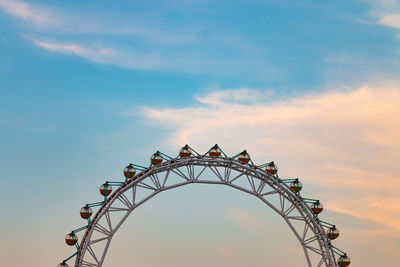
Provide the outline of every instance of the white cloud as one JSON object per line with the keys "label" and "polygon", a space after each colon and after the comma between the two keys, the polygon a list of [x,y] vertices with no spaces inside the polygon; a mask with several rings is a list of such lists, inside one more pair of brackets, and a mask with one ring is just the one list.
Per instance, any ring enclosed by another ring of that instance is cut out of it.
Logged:
{"label": "white cloud", "polygon": [[[47,50],[53,52],[75,55],[97,63],[108,64],[124,68],[148,70],[165,71],[177,71],[189,73],[200,73],[209,72],[212,67],[216,68],[214,74],[220,71],[224,71],[222,67],[226,62],[218,62],[213,59],[202,57],[200,58],[196,55],[190,55],[178,52],[172,53],[159,53],[152,50],[137,48],[134,45],[121,47],[119,44],[117,47],[105,46],[100,44],[92,43],[63,42],[44,40],[29,38],[36,46]],[[249,98],[246,96],[247,92],[245,88],[242,92],[235,93],[235,96],[229,98],[233,101],[245,102],[252,101],[256,99],[260,100],[268,98],[269,92],[259,93],[258,98],[253,96]],[[208,98],[199,98],[199,101],[206,102],[212,100]],[[218,98],[224,100],[228,96],[219,95]],[[191,61],[196,62],[196,64],[187,64]],[[218,68],[215,66],[221,66]]]}
{"label": "white cloud", "polygon": [[[164,71],[176,71],[190,73],[205,73],[222,74],[232,76],[239,72],[247,71],[252,68],[251,75],[265,79],[279,76],[278,68],[269,66],[261,57],[265,50],[257,48],[248,41],[233,34],[223,33],[213,34],[211,44],[202,31],[195,27],[182,25],[178,27],[164,23],[160,23],[160,19],[154,19],[154,14],[147,12],[131,12],[127,15],[114,13],[110,10],[94,9],[90,12],[79,10],[79,6],[72,11],[51,6],[29,3],[20,1],[0,0],[0,10],[5,12],[25,22],[20,30],[24,31],[23,35],[33,39],[35,44],[50,51],[61,53],[70,53],[98,63],[109,64],[125,68]],[[223,47],[225,53],[221,53],[219,48],[214,47]],[[114,35],[105,39],[104,35]],[[95,44],[92,40],[97,40]],[[235,57],[230,56],[234,53]]]}
{"label": "white cloud", "polygon": [[64,53],[70,53],[81,56],[86,57],[93,52],[92,50],[85,48],[77,44],[61,44],[46,42],[45,41],[33,40],[34,44],[38,46],[48,50],[53,51]]}
{"label": "white cloud", "polygon": [[380,25],[391,27],[395,28],[400,29],[400,2],[399,2],[395,0],[363,0],[366,2],[370,4],[372,8],[370,12],[371,16],[376,19],[376,23]]}
{"label": "white cloud", "polygon": [[60,17],[57,17],[61,14],[57,14],[53,11],[43,6],[34,6],[30,4],[22,2],[5,0],[0,0],[0,6],[4,11],[25,21],[31,23],[36,26],[43,27],[55,27],[59,26]]}
{"label": "white cloud", "polygon": [[400,29],[400,13],[398,14],[394,14],[384,15],[379,18],[378,22],[379,24],[391,27],[398,28]]}
{"label": "white cloud", "polygon": [[49,41],[33,40],[32,41],[36,46],[54,52],[68,54],[72,54],[94,62],[114,65],[127,68],[140,69],[149,69],[154,70],[163,69],[165,65],[163,60],[155,54],[136,51],[132,49],[126,51],[98,45],[85,45],[74,43],[61,43]]}
{"label": "white cloud", "polygon": [[250,152],[254,161],[260,163],[274,160],[281,164],[281,177],[300,177],[304,183],[304,193],[310,197],[319,198],[326,203],[326,209],[354,216],[374,223],[379,228],[386,227],[393,238],[400,235],[400,192],[396,186],[400,178],[400,90],[399,85],[377,85],[373,87],[362,87],[352,90],[335,91],[272,101],[266,103],[255,101],[245,104],[236,102],[232,103],[231,99],[253,99],[243,95],[254,92],[249,89],[236,91],[232,90],[211,93],[203,97],[196,98],[204,105],[182,108],[167,108],[147,107],[143,109],[143,114],[155,124],[169,128],[171,132],[166,141],[173,147],[179,147],[186,143],[190,144],[199,151],[206,151],[213,143],[219,143],[228,154],[233,154],[245,148]]}
{"label": "white cloud", "polygon": [[141,25],[137,19],[135,24],[131,16],[128,18],[110,14],[105,15],[97,14],[99,15],[74,13],[55,8],[53,8],[43,5],[32,4],[20,1],[0,0],[0,8],[7,13],[20,19],[28,23],[27,25],[32,26],[41,30],[49,31],[64,32],[79,34],[89,33],[94,34],[123,35],[134,35],[154,42],[169,43],[185,43],[194,41],[196,38],[192,33],[178,33],[165,31]]}
{"label": "white cloud", "polygon": [[270,99],[273,94],[273,91],[267,91],[261,92],[257,90],[249,88],[242,88],[240,89],[229,89],[221,91],[215,91],[205,96],[201,97],[197,96],[196,99],[199,103],[214,105],[225,105],[229,103],[231,104],[244,103],[250,103],[266,101]]}
{"label": "white cloud", "polygon": [[84,46],[79,44],[67,43],[63,44],[52,42],[41,41],[37,40],[33,40],[34,44],[40,47],[50,51],[68,54],[72,54],[91,60],[96,62],[107,63],[111,63],[117,54],[115,50],[111,48],[99,47],[92,47]]}

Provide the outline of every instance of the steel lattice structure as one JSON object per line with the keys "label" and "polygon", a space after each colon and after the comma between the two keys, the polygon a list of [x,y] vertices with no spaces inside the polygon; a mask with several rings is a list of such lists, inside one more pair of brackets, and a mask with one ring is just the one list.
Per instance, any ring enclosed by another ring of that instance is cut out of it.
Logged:
{"label": "steel lattice structure", "polygon": [[[67,245],[76,245],[77,252],[58,265],[61,267],[68,266],[67,261],[76,255],[75,267],[102,267],[105,259],[109,246],[114,235],[132,211],[159,193],[163,191],[190,184],[206,184],[225,185],[249,194],[259,199],[282,217],[299,241],[304,251],[307,266],[347,266],[351,263],[349,257],[342,251],[332,245],[331,240],[337,238],[339,233],[336,227],[319,219],[318,215],[323,209],[322,204],[317,200],[300,197],[301,184],[298,179],[280,179],[277,174],[276,165],[272,162],[257,166],[252,161],[248,153],[244,151],[233,157],[229,157],[216,145],[202,156],[187,145],[181,149],[178,157],[172,158],[160,152],[156,152],[151,158],[151,165],[147,168],[132,164],[126,167],[124,173],[126,178],[125,182],[107,182],[99,189],[105,201],[89,204],[81,209],[81,217],[87,220],[88,224],[68,234],[66,238]],[[84,234],[79,245],[76,233],[85,230]],[[91,219],[92,211],[91,207],[100,206],[95,215]],[[119,186],[112,194],[112,186]],[[136,172],[137,168],[141,172]]]}

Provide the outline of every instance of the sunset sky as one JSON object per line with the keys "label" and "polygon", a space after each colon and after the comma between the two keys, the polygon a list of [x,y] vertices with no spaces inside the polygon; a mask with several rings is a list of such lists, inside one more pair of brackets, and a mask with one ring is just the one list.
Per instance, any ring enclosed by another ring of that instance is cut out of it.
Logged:
{"label": "sunset sky", "polygon": [[[248,1],[222,0],[65,1],[26,1],[0,0],[0,178],[4,189],[0,197],[1,267],[52,267],[75,252],[64,244],[65,234],[85,224],[77,212],[84,204],[101,200],[98,189],[105,180],[123,180],[122,169],[130,162],[148,166],[150,155],[159,150],[174,157],[185,143],[203,153],[217,142],[229,156],[247,149],[256,165],[274,160],[278,164],[280,177],[302,179],[304,196],[321,200],[325,207],[321,218],[337,225],[341,234],[335,245],[349,254],[355,267],[396,267],[400,260],[400,0],[319,1],[315,0]],[[283,220],[254,198],[227,188],[193,185],[160,194],[133,213],[114,238],[104,266],[116,267],[133,266],[152,267],[307,266],[300,245]]]}

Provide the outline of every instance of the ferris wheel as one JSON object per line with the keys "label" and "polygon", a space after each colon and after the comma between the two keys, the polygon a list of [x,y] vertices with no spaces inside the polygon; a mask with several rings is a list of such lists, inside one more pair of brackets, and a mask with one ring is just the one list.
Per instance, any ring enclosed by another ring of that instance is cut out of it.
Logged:
{"label": "ferris wheel", "polygon": [[[86,221],[86,225],[70,232],[65,239],[67,245],[76,247],[76,252],[60,263],[57,267],[68,267],[67,262],[75,257],[75,267],[102,267],[113,236],[131,213],[135,209],[159,193],[171,189],[190,184],[206,184],[225,185],[249,194],[255,196],[283,218],[302,246],[305,256],[306,266],[314,266],[345,267],[350,265],[350,259],[345,252],[333,246],[332,241],[339,237],[339,230],[335,225],[324,221],[319,218],[319,214],[323,211],[323,205],[319,200],[302,197],[300,193],[303,186],[299,179],[281,179],[278,175],[277,165],[272,161],[261,165],[255,165],[246,150],[232,157],[228,157],[217,144],[204,154],[200,154],[187,145],[180,149],[177,157],[173,158],[159,151],[151,155],[149,168],[132,163],[125,167],[123,172],[125,180],[120,182],[112,181],[106,181],[100,188],[100,193],[103,197],[103,201],[87,204],[80,209],[80,217]],[[96,206],[97,212],[92,211]],[[83,234],[79,239],[78,234]]]}

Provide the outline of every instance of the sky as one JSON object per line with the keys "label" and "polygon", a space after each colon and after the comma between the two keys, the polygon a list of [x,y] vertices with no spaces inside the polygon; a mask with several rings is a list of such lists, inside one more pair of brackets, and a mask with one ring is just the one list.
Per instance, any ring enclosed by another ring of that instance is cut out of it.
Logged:
{"label": "sky", "polygon": [[[273,160],[278,164],[280,177],[300,178],[304,186],[303,195],[321,200],[325,207],[323,219],[338,226],[342,235],[333,244],[348,253],[354,266],[397,266],[400,259],[400,89],[400,0],[318,1],[314,0],[250,1],[225,0],[105,1],[22,1],[0,0],[0,178],[4,188],[0,198],[0,255],[3,267],[55,266],[75,251],[64,243],[66,233],[83,225],[78,213],[82,205],[100,200],[98,188],[105,180],[122,180],[122,169],[130,162],[148,166],[150,155],[159,150],[174,157],[185,143],[203,153],[216,143],[230,156],[247,149],[255,163],[260,164]],[[260,266],[307,266],[300,245],[283,221],[269,209],[251,197],[230,189],[211,186],[189,186],[161,194],[131,215],[114,238],[104,266]]]}

